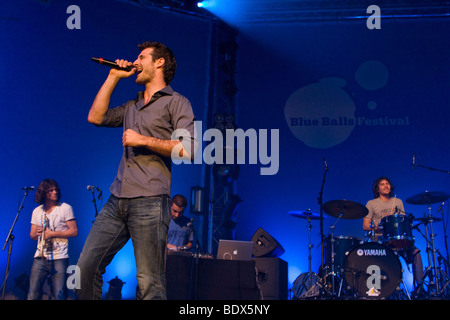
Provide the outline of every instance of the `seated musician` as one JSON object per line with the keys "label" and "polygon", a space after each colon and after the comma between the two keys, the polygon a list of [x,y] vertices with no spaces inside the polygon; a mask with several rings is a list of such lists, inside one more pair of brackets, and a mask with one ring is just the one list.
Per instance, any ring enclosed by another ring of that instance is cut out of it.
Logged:
{"label": "seated musician", "polygon": [[[394,186],[390,179],[386,177],[379,177],[373,184],[373,189],[374,199],[368,201],[366,205],[368,213],[363,220],[363,229],[370,232],[373,241],[385,240],[387,239],[382,239],[383,233],[380,224],[385,217],[396,214],[405,214],[404,206],[402,200],[396,197],[393,197]],[[420,250],[413,245],[409,246],[411,247],[398,249],[394,248],[404,259],[407,264],[413,264],[413,269],[414,283],[416,290],[421,285],[424,277],[423,267]]]}
{"label": "seated musician", "polygon": [[184,211],[187,205],[187,199],[182,195],[177,195],[173,196],[172,200],[171,211],[171,220],[169,225],[168,234],[168,240],[167,249],[174,251],[178,251],[182,250],[187,251],[192,248],[193,232],[190,219],[184,216]]}

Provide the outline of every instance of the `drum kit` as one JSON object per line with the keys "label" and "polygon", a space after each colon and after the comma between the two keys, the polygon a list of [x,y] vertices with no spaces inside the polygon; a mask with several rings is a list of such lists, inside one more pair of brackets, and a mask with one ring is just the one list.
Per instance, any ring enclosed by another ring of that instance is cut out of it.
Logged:
{"label": "drum kit", "polygon": [[[421,233],[425,240],[429,266],[425,269],[422,281],[418,281],[415,293],[421,290],[427,294],[420,299],[444,298],[450,299],[450,280],[448,274],[449,263],[436,248],[433,227],[433,223],[443,220],[432,215],[431,205],[437,203],[443,203],[437,212],[441,211],[444,203],[449,199],[450,195],[443,192],[430,192],[426,191],[406,199],[407,203],[414,205],[426,205],[428,210],[423,218],[416,218],[411,214],[393,214],[382,219],[379,227],[383,232],[382,236],[376,239],[370,236],[366,242],[357,237],[349,236],[334,236],[335,224],[341,219],[361,219],[367,215],[368,209],[359,203],[347,200],[332,200],[323,204],[323,211],[329,216],[337,218],[336,222],[330,227],[330,231],[327,236],[322,236],[321,242],[322,252],[322,261],[318,275],[311,270],[311,236],[312,220],[319,220],[327,217],[322,214],[313,213],[309,210],[303,211],[289,211],[290,216],[307,220],[309,233],[308,250],[309,271],[299,275],[294,282],[292,290],[295,300],[308,299],[412,299],[404,283],[402,266],[399,257],[399,252],[411,248],[415,242],[413,234],[413,229]],[[425,234],[419,229],[420,225],[424,226]],[[446,273],[440,266],[444,262]],[[414,221],[420,222],[413,226]]]}

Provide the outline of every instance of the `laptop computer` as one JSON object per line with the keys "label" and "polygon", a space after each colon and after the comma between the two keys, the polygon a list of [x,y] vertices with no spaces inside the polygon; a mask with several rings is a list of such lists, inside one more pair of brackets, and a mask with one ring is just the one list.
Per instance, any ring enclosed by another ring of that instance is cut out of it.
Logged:
{"label": "laptop computer", "polygon": [[217,258],[219,260],[237,260],[250,261],[252,258],[252,254],[254,245],[254,241],[244,241],[230,240],[220,239],[218,247]]}

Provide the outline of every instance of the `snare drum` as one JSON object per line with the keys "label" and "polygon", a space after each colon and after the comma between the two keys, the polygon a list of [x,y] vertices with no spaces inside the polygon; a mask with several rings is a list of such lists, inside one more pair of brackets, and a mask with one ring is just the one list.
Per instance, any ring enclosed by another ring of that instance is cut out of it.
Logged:
{"label": "snare drum", "polygon": [[379,299],[388,297],[392,295],[402,279],[402,268],[400,260],[395,252],[385,245],[374,242],[367,242],[357,246],[349,253],[344,266],[344,272],[345,280],[350,288],[355,292],[356,297],[367,299]]}
{"label": "snare drum", "polygon": [[411,218],[405,215],[398,214],[394,214],[383,218],[380,223],[380,228],[383,232],[383,243],[395,249],[406,249],[411,247],[414,243],[414,238],[412,234],[412,223]]}

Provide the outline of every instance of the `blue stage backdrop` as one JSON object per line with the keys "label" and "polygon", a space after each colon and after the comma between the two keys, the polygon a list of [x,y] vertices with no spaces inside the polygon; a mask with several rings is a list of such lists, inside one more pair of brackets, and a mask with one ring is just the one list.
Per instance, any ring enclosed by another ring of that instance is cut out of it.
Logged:
{"label": "blue stage backdrop", "polygon": [[[263,129],[267,130],[268,149],[271,163],[267,164],[261,154],[256,164],[242,164],[235,190],[242,200],[237,213],[236,240],[250,240],[257,228],[263,228],[284,246],[285,252],[280,258],[289,262],[289,287],[301,273],[308,271],[308,230],[306,220],[293,217],[287,212],[308,210],[319,214],[318,196],[322,186],[326,161],[328,169],[323,187],[323,202],[346,199],[365,205],[372,197],[371,185],[378,176],[388,176],[394,181],[396,196],[404,200],[407,212],[419,217],[429,213],[427,206],[407,204],[404,199],[428,190],[450,192],[449,159],[449,135],[450,49],[446,42],[450,25],[449,19],[385,20],[381,21],[381,29],[369,31],[365,21],[295,24],[239,24],[236,123],[239,128],[258,131],[259,147],[265,143]],[[0,3],[0,97],[5,115],[0,121],[3,132],[1,165],[3,169],[0,240],[4,241],[24,198],[22,187],[38,185],[45,177],[58,180],[62,190],[62,200],[73,206],[80,231],[78,237],[70,240],[70,263],[76,263],[95,215],[91,192],[86,189],[87,185],[96,185],[102,190],[103,199],[95,199],[99,210],[109,196],[109,186],[115,175],[122,151],[120,129],[97,128],[87,123],[87,113],[96,93],[106,77],[108,68],[92,63],[91,57],[135,59],[138,53],[137,44],[147,40],[164,42],[175,51],[179,67],[172,87],[191,100],[197,119],[206,123],[208,101],[211,34],[211,22],[199,18],[153,9],[147,9],[119,1],[20,1],[7,0]],[[36,205],[32,191],[25,200],[15,228],[7,290],[21,295],[14,280],[30,270],[36,243],[29,238],[31,213]],[[125,282],[122,292],[125,299],[134,299],[136,286],[133,247],[129,243],[115,258],[104,276],[104,293],[108,288],[108,281],[117,276]],[[192,186],[202,185],[205,167],[201,164],[173,166],[172,194],[182,193],[188,196]],[[362,219],[340,220],[325,214],[324,233],[328,234],[333,224],[335,236],[363,237]],[[120,82],[111,104],[118,105],[134,97],[141,88],[130,79]],[[316,220],[312,222],[312,271],[317,272],[320,264],[320,222]],[[444,222],[434,222],[437,248],[446,257]],[[80,29],[68,28],[72,12],[66,10],[72,5],[77,5],[81,13]],[[415,230],[416,246],[421,249],[425,267],[429,265],[423,236]],[[432,215],[448,220],[449,206],[445,204],[442,212],[437,213],[438,203],[430,207]],[[0,253],[0,273],[5,271],[9,246]],[[411,272],[405,264],[404,278],[409,287],[411,282]],[[261,168],[270,167],[274,170],[268,175],[261,174]]]}

